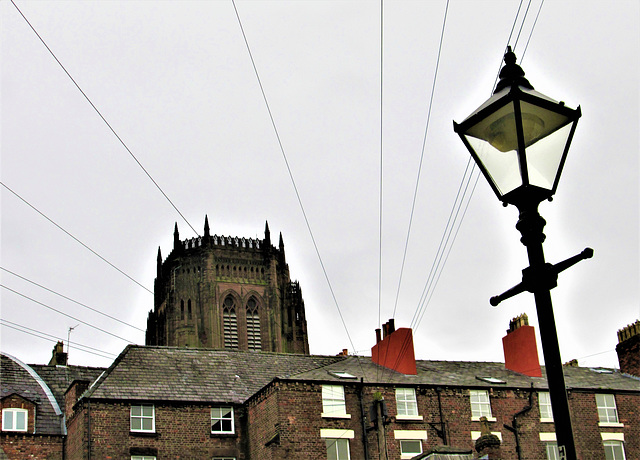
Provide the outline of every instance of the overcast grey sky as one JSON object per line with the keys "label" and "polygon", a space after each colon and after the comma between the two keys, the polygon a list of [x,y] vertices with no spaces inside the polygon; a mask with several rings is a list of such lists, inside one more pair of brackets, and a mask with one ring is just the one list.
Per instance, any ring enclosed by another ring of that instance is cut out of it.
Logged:
{"label": "overcast grey sky", "polygon": [[[306,306],[311,353],[334,354],[345,348],[368,356],[375,339],[374,329],[393,315],[446,5],[446,1],[384,1],[381,156],[380,2],[374,1],[236,1],[237,7],[287,159],[338,305],[333,299],[299,205],[231,2],[14,1],[29,21],[131,151],[200,234],[207,213],[213,234],[262,238],[266,219],[273,235],[282,232],[292,277],[300,281]],[[541,205],[540,212],[547,221],[545,254],[553,264],[592,246],[596,256],[562,273],[552,294],[563,361],[578,358],[581,365],[617,367],[616,331],[640,317],[639,272],[639,101],[640,9],[638,1],[545,0],[529,42],[540,0],[533,0],[518,38],[526,0],[510,42],[535,90],[583,111],[555,200]],[[2,54],[2,183],[143,286],[152,290],[158,245],[165,256],[170,252],[175,221],[183,239],[195,236],[77,89],[10,1],[0,2]],[[144,343],[144,332],[97,314],[11,275],[10,271],[143,330],[154,296],[90,252],[2,187],[2,319],[65,339],[72,326],[71,340],[106,352],[107,359],[71,348],[70,363],[106,367],[128,342]],[[450,0],[405,268],[395,314],[397,327],[409,326],[417,309],[470,156],[452,129],[452,120],[461,121],[490,96],[520,2]],[[487,300],[518,283],[528,262],[516,228],[517,209],[502,207],[484,179],[480,179],[458,232],[447,241],[446,262],[414,335],[417,358],[440,360],[503,361],[501,340],[511,318],[525,312],[537,330],[534,300],[528,292],[492,308]],[[2,323],[1,349],[29,363],[47,363],[55,341],[19,332]],[[55,312],[14,291],[123,338],[117,338]],[[382,239],[379,225],[381,157],[382,161]]]}

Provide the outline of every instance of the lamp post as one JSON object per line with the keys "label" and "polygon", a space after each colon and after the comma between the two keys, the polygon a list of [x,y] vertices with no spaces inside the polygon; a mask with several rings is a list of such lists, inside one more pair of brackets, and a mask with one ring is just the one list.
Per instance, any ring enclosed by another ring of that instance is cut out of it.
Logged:
{"label": "lamp post", "polygon": [[502,301],[526,290],[534,294],[558,447],[562,459],[577,460],[569,409],[550,293],[557,284],[558,273],[584,259],[592,257],[594,251],[588,248],[579,254],[555,265],[546,263],[543,250],[545,220],[538,213],[538,205],[545,200],[551,200],[556,190],[578,119],[581,115],[580,107],[574,110],[535,91],[524,75],[524,71],[516,63],[516,58],[510,47],[504,57],[505,64],[500,73],[500,80],[492,96],[460,124],[454,123],[454,130],[460,137],[495,193],[505,206],[509,204],[516,206],[519,211],[519,219],[516,227],[522,235],[521,242],[527,248],[529,267],[523,270],[522,282],[500,295],[489,299],[494,307]]}

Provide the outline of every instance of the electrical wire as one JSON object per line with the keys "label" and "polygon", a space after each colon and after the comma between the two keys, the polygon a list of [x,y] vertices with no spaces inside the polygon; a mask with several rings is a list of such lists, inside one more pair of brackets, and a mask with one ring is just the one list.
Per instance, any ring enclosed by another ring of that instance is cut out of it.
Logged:
{"label": "electrical wire", "polygon": [[392,318],[395,318],[403,276],[406,259],[412,226],[420,179],[426,145],[435,90],[440,60],[445,30],[449,4],[449,0],[447,0],[441,32],[435,69],[428,108],[426,124],[424,133],[421,153],[414,192],[410,214],[409,222],[403,255],[395,301]]}
{"label": "electrical wire", "polygon": [[15,294],[51,310],[55,312],[79,322],[99,331],[121,340],[130,343],[134,343],[127,339],[114,334],[85,321],[79,319],[34,299],[8,287],[0,283],[0,287],[1,287]]}
{"label": "electrical wire", "polygon": [[38,209],[17,193],[2,182],[0,182],[1,185],[19,199],[63,232],[92,253],[104,262],[135,283],[153,295],[153,291],[150,290],[110,262],[76,237],[62,227]]}
{"label": "electrical wire", "polygon": [[[380,0],[380,109],[380,124],[379,128],[380,134],[380,139],[379,152],[380,156],[379,193],[379,245],[378,249],[379,253],[378,280],[378,327],[382,326],[381,317],[382,263],[383,205],[383,158],[383,132],[384,120],[383,111],[384,65],[383,56],[384,58],[384,43],[383,39],[384,25],[384,1]],[[378,380],[378,370],[376,367],[376,380]]]}
{"label": "electrical wire", "polygon": [[[456,237],[465,215],[466,215],[466,210],[471,200],[480,176],[477,172],[477,168],[472,159],[469,159],[453,205],[435,257],[421,296],[413,316],[411,324],[415,332],[419,325],[427,309],[443,270]],[[515,30],[523,3],[523,0],[521,0],[513,22],[507,43],[510,43],[512,35]],[[465,201],[467,203],[459,221],[457,221],[462,207]],[[470,184],[475,174],[477,174],[474,186],[470,188]],[[451,241],[451,236],[457,223],[457,229]],[[494,89],[498,80],[497,76],[494,85]],[[448,255],[443,256],[446,250]],[[526,13],[522,22],[526,19]],[[469,189],[472,191],[467,195]],[[447,249],[450,239],[451,243]],[[497,75],[499,76],[500,66]]]}
{"label": "electrical wire", "polygon": [[[62,338],[40,331],[31,328],[0,318],[0,323],[7,323],[1,325],[48,341],[52,339],[65,342]],[[87,353],[93,354],[108,359],[112,359],[118,356],[118,355],[75,342],[70,342],[69,340],[68,344],[73,344],[74,349]]]}
{"label": "electrical wire", "polygon": [[5,268],[0,266],[0,269],[23,280],[65,299],[85,308],[90,310],[115,321],[132,328],[142,332],[146,332],[145,330],[123,321],[119,319],[89,306],[57,292],[33,281],[16,273]]}
{"label": "electrical wire", "polygon": [[[336,297],[314,236],[305,210],[291,169],[272,112],[252,53],[248,41],[241,19],[234,0],[232,0],[234,10],[252,65],[255,74],[258,82],[277,141],[283,158],[299,205],[302,212],[305,223],[310,236],[333,300],[344,328],[351,347],[355,350],[355,346],[350,335]],[[358,359],[363,375],[362,365]]]}
{"label": "electrical wire", "polygon": [[520,64],[522,65],[523,60],[529,45],[530,40],[533,34],[533,32],[537,24],[538,19],[542,8],[544,3],[544,0],[542,0],[538,9],[534,22],[531,29],[523,52],[520,58]]}
{"label": "electrical wire", "polygon": [[174,209],[187,224],[197,236],[201,236],[199,234],[177,207],[151,175],[121,138],[84,91],[82,89],[41,36],[18,7],[13,0],[10,1],[35,34],[62,69],[98,115],[142,170],[160,192],[171,205]]}

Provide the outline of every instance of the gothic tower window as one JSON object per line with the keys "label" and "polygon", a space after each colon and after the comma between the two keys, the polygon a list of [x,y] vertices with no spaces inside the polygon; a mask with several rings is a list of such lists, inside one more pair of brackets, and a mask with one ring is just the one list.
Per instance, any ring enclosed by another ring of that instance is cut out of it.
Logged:
{"label": "gothic tower window", "polygon": [[238,349],[237,319],[234,300],[232,296],[230,295],[225,298],[223,305],[223,318],[224,340],[224,348]]}
{"label": "gothic tower window", "polygon": [[191,320],[192,318],[192,312],[191,303],[191,299],[189,299],[188,302],[188,319]]}
{"label": "gothic tower window", "polygon": [[181,300],[180,305],[180,320],[184,320],[184,300]]}
{"label": "gothic tower window", "polygon": [[255,298],[251,297],[247,303],[247,328],[248,350],[261,350],[260,318],[258,311],[258,305]]}

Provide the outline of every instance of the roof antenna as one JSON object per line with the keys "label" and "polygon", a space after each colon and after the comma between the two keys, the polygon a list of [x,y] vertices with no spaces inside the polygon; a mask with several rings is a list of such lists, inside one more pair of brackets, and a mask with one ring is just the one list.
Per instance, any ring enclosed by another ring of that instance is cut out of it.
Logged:
{"label": "roof antenna", "polygon": [[68,331],[67,350],[67,363],[69,362],[68,360],[70,349],[70,335],[73,330],[80,325],[78,324],[75,325],[77,326],[69,327]]}

